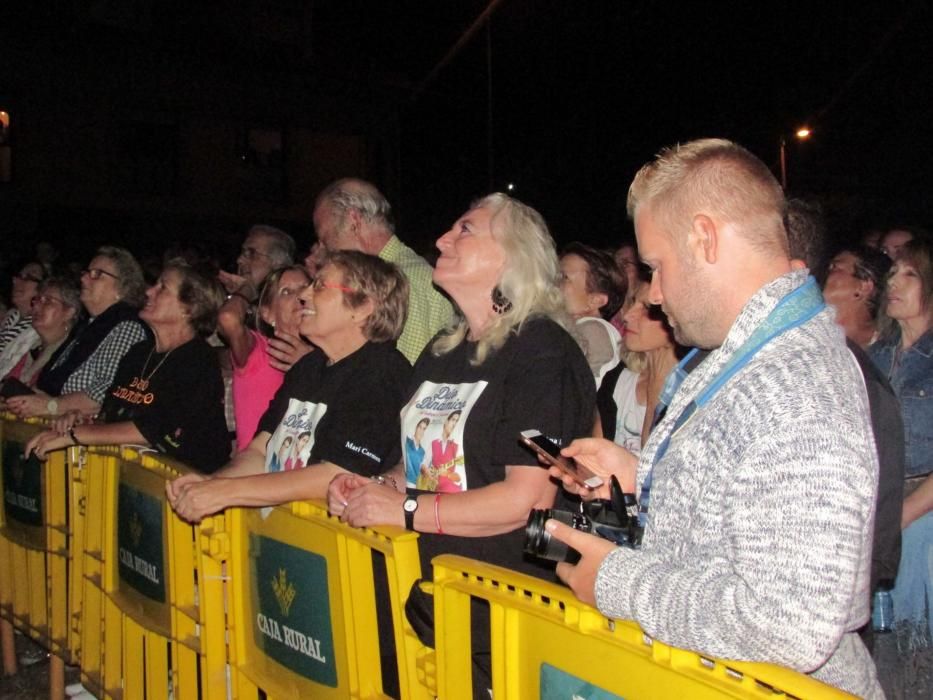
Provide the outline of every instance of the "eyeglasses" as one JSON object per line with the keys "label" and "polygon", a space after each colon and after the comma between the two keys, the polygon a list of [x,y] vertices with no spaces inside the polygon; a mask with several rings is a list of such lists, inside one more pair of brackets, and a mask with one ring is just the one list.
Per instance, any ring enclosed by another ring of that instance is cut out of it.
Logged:
{"label": "eyeglasses", "polygon": [[41,283],[44,279],[29,275],[21,272],[13,275],[14,279],[17,279],[24,282],[28,282]]}
{"label": "eyeglasses", "polygon": [[98,268],[91,268],[82,270],[82,276],[86,275],[92,280],[99,280],[101,276],[105,275],[114,279],[120,279],[118,276],[105,270]]}
{"label": "eyeglasses", "polygon": [[49,295],[44,294],[35,296],[31,300],[31,304],[38,306],[46,306],[54,303],[58,303],[64,307],[68,305],[63,299]]}
{"label": "eyeglasses", "polygon": [[350,288],[345,286],[328,282],[320,278],[316,278],[310,285],[312,289],[316,294],[326,289],[335,289],[347,293],[354,293],[360,290]]}
{"label": "eyeglasses", "polygon": [[240,255],[250,261],[254,260],[258,257],[272,258],[270,255],[257,250],[252,247],[246,246],[241,248]]}

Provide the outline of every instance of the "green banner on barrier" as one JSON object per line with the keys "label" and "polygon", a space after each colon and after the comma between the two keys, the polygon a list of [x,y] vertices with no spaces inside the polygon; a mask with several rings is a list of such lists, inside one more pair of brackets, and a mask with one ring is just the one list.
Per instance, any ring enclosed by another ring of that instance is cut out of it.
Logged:
{"label": "green banner on barrier", "polygon": [[609,692],[549,664],[543,662],[541,666],[540,679],[540,700],[625,700],[621,697]]}
{"label": "green banner on barrier", "polygon": [[337,687],[337,674],[335,661],[327,573],[327,563],[324,557],[267,537],[251,535],[250,545],[251,559],[251,581],[256,615],[253,624],[255,644],[268,656],[287,668],[314,682],[331,687]]}
{"label": "green banner on barrier", "polygon": [[159,499],[129,486],[121,483],[118,494],[118,509],[117,538],[119,557],[118,571],[120,579],[148,598],[161,603],[165,603],[165,565],[163,545],[163,505]]}
{"label": "green banner on barrier", "polygon": [[2,457],[5,513],[8,518],[29,526],[39,526],[43,525],[41,466],[39,461],[34,455],[27,459],[23,457],[23,444],[16,442],[5,442]]}

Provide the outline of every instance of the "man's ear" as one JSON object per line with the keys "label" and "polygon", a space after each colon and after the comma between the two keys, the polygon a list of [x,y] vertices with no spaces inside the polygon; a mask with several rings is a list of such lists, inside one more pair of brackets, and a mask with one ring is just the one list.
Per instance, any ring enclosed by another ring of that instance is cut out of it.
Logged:
{"label": "man's ear", "polygon": [[362,214],[357,210],[352,208],[348,208],[345,214],[345,218],[346,230],[353,235],[358,237],[360,233],[362,222]]}
{"label": "man's ear", "polygon": [[704,214],[698,214],[693,218],[691,230],[688,236],[688,247],[698,260],[702,259],[708,264],[715,264],[718,259],[719,232],[715,223],[712,218]]}

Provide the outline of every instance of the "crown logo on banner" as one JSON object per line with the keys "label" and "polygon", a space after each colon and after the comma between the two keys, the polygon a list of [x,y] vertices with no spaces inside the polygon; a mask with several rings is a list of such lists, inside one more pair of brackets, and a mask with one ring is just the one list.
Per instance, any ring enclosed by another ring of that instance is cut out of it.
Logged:
{"label": "crown logo on banner", "polygon": [[280,568],[277,577],[273,578],[272,583],[273,590],[283,616],[287,617],[291,606],[296,596],[296,589],[287,579],[287,574],[286,569]]}
{"label": "crown logo on banner", "polygon": [[141,541],[143,530],[143,524],[137,513],[134,512],[130,518],[129,527],[129,534],[134,548],[138,548]]}
{"label": "crown logo on banner", "polygon": [[23,461],[22,459],[14,459],[11,470],[11,474],[15,487],[19,488],[22,484],[23,479],[25,475],[25,471]]}

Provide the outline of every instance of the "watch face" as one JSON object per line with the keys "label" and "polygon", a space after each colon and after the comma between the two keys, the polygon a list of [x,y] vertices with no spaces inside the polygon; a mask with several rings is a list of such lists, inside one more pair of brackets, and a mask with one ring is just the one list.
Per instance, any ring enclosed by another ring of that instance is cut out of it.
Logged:
{"label": "watch face", "polygon": [[403,506],[404,510],[410,512],[414,512],[418,507],[418,503],[416,498],[409,498],[405,500]]}

